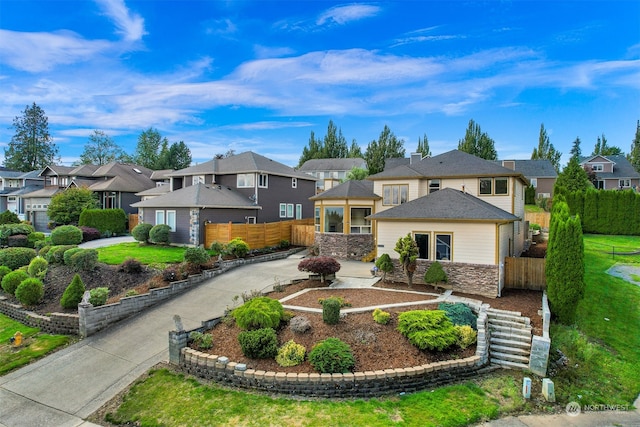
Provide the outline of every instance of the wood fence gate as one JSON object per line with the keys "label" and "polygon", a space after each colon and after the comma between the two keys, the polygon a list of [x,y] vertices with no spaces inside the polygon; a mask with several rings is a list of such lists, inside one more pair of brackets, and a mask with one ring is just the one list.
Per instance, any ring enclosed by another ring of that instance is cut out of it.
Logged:
{"label": "wood fence gate", "polygon": [[508,289],[517,289],[540,290],[546,289],[545,262],[545,258],[513,257],[505,257],[505,268],[504,287]]}

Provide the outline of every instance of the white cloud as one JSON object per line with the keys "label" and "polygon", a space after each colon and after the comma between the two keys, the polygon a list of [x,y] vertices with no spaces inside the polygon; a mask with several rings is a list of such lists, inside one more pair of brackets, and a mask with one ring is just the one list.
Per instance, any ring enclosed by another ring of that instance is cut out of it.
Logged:
{"label": "white cloud", "polygon": [[350,22],[359,20],[377,15],[380,12],[381,8],[377,6],[364,4],[351,4],[349,5],[345,5],[333,7],[322,13],[316,20],[316,24],[320,26],[328,24],[334,24],[343,25]]}
{"label": "white cloud", "polygon": [[124,0],[95,0],[97,4],[101,6],[107,16],[114,21],[119,34],[121,34],[126,41],[137,41],[142,39],[143,35],[145,35],[144,24],[144,19],[137,14],[131,13],[124,3]]}

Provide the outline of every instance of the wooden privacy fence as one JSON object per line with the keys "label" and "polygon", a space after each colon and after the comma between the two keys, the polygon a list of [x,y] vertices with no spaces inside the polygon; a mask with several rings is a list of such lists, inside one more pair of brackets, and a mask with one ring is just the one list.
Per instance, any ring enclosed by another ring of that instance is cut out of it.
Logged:
{"label": "wooden privacy fence", "polygon": [[529,224],[539,224],[542,228],[547,229],[549,228],[550,220],[550,212],[525,212],[525,221],[529,221]]}
{"label": "wooden privacy fence", "polygon": [[310,226],[313,228],[313,218],[309,219],[295,220],[257,224],[211,223],[205,224],[205,247],[210,247],[213,242],[220,242],[226,244],[231,240],[238,237],[247,243],[252,248],[260,248],[277,245],[283,240],[287,240],[293,245],[307,246],[308,239],[306,231],[294,230],[299,226]]}
{"label": "wooden privacy fence", "polygon": [[139,219],[138,214],[129,214],[128,217],[128,231],[131,232],[131,231],[138,223]]}
{"label": "wooden privacy fence", "polygon": [[505,257],[505,276],[504,287],[510,289],[546,290],[545,263],[545,258],[514,257]]}

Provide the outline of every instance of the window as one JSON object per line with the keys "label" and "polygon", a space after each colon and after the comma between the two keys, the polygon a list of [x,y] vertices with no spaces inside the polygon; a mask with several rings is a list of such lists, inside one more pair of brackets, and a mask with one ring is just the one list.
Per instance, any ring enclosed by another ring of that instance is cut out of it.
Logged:
{"label": "window", "polygon": [[429,259],[429,248],[430,234],[426,233],[427,234],[421,233],[415,233],[414,237],[419,250],[419,258],[424,259]]}
{"label": "window", "polygon": [[292,183],[291,181],[292,187],[293,188],[297,188],[297,178],[292,178]]}
{"label": "window", "polygon": [[508,178],[480,178],[480,186],[479,195],[504,195],[508,194]]}
{"label": "window", "polygon": [[495,194],[498,195],[504,195],[508,194],[508,179],[506,178],[495,178]]}
{"label": "window", "polygon": [[408,196],[408,185],[404,184],[397,185],[383,185],[383,205],[398,205],[407,202]]}
{"label": "window", "polygon": [[51,179],[51,185],[57,185],[58,183],[58,177],[56,176],[52,176]]}
{"label": "window", "polygon": [[289,218],[293,218],[294,216],[294,205],[292,204],[287,204],[287,217]]}
{"label": "window", "polygon": [[16,196],[8,196],[7,199],[8,202],[16,202]]}
{"label": "window", "polygon": [[164,224],[165,222],[165,211],[163,210],[156,210],[155,214],[156,216],[155,225]]}
{"label": "window", "polygon": [[537,178],[531,178],[530,183],[533,188],[537,188]]}
{"label": "window", "polygon": [[176,211],[174,210],[168,210],[166,213],[166,225],[170,226],[172,232],[176,232]]}
{"label": "window", "polygon": [[296,208],[295,217],[297,219],[302,219],[302,204],[296,204]]}
{"label": "window", "polygon": [[314,219],[315,231],[318,232],[322,231],[321,230],[320,225],[320,213],[321,211],[319,207],[317,207],[315,208]]}
{"label": "window", "polygon": [[256,224],[256,217],[249,216],[248,218],[247,216],[247,224]]}
{"label": "window", "polygon": [[597,180],[594,184],[597,189],[605,189],[605,181],[603,180]]}
{"label": "window", "polygon": [[201,183],[203,184],[205,183],[205,179],[204,175],[195,175],[193,176],[192,177],[192,185],[196,185]]}
{"label": "window", "polygon": [[259,174],[258,177],[258,187],[263,188],[268,188],[268,175],[266,174]]}
{"label": "window", "polygon": [[365,217],[371,215],[371,208],[351,208],[351,215],[350,234],[371,234],[371,221]]}
{"label": "window", "polygon": [[65,186],[68,185],[68,177],[63,177],[59,180],[61,181],[61,185]]}
{"label": "window", "polygon": [[254,183],[255,175],[253,174],[238,174],[237,177],[237,187],[240,188],[252,188],[256,185]]}
{"label": "window", "polygon": [[603,165],[604,164],[591,164],[591,169],[595,172],[602,172],[604,168]]}
{"label": "window", "polygon": [[343,233],[343,227],[344,209],[341,207],[331,207],[333,208],[326,207],[324,214],[324,232],[328,233],[332,232],[339,233]]}
{"label": "window", "polygon": [[431,179],[429,183],[429,194],[434,192],[440,190],[440,179]]}
{"label": "window", "polygon": [[480,179],[480,194],[483,195],[491,195],[492,193],[492,179],[490,178],[484,178]]}
{"label": "window", "polygon": [[435,248],[436,252],[436,260],[444,260],[451,261],[451,252],[452,234],[437,234],[436,232],[435,236],[436,244]]}
{"label": "window", "polygon": [[619,182],[619,187],[623,188],[627,188],[631,186],[630,181],[630,179],[620,179]]}
{"label": "window", "polygon": [[286,218],[287,208],[287,207],[286,203],[280,203],[279,206],[279,217],[282,218]]}

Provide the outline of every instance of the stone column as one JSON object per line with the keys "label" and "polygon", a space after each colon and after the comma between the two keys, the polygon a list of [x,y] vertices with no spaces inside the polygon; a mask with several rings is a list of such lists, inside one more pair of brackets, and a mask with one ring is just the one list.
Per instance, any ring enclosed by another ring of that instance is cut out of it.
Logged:
{"label": "stone column", "polygon": [[190,243],[196,247],[200,245],[200,232],[201,234],[200,225],[200,212],[198,208],[191,208],[190,211],[190,235],[189,239]]}

